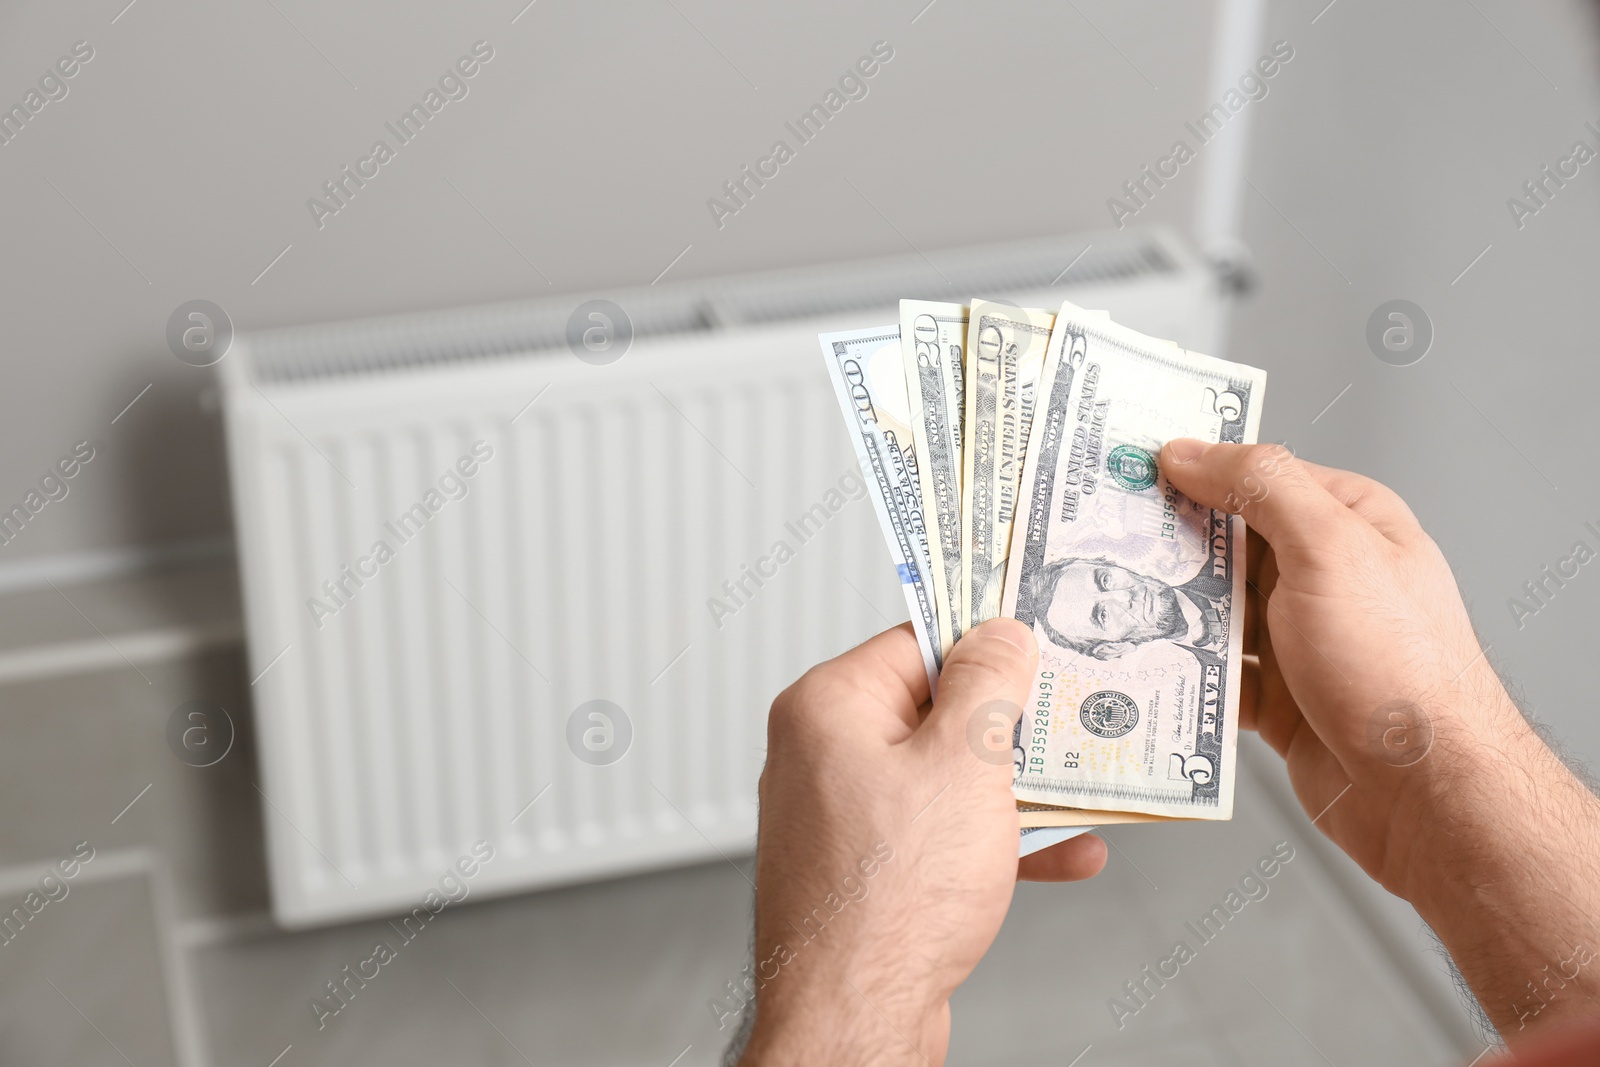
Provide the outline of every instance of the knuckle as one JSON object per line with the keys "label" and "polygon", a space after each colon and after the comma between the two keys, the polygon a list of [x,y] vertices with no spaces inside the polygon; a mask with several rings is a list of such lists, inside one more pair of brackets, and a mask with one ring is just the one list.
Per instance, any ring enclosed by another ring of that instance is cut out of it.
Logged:
{"label": "knuckle", "polygon": [[789,698],[788,690],[775,699],[769,710],[767,725],[769,745],[779,745],[792,733],[793,709],[793,703]]}
{"label": "knuckle", "polygon": [[[1279,489],[1295,495],[1315,485],[1315,480],[1309,468],[1287,446],[1277,443],[1240,446],[1235,455],[1234,466],[1227,483],[1229,488],[1224,499],[1224,508],[1231,513],[1248,515],[1254,505],[1265,504]],[[1278,508],[1282,502],[1273,502],[1267,507]]]}
{"label": "knuckle", "polygon": [[1419,558],[1432,568],[1448,573],[1451,572],[1449,562],[1443,550],[1431,536],[1418,525],[1413,537],[1401,546],[1402,551],[1409,553],[1414,558]]}
{"label": "knuckle", "polygon": [[1292,450],[1282,443],[1270,442],[1248,446],[1250,460],[1252,464],[1269,473],[1274,473],[1280,465],[1300,464]]}
{"label": "knuckle", "polygon": [[1330,550],[1351,555],[1366,552],[1370,547],[1370,542],[1364,534],[1371,532],[1369,527],[1357,518],[1353,513],[1341,508],[1329,510],[1328,514],[1319,517],[1318,523],[1320,530],[1319,536],[1325,537]]}
{"label": "knuckle", "polygon": [[826,664],[811,669],[776,697],[769,711],[768,722],[769,741],[776,743],[807,735],[815,729],[820,710],[829,704],[829,693],[838,688],[826,668]]}
{"label": "knuckle", "polygon": [[818,694],[836,689],[838,685],[837,677],[839,673],[836,663],[831,660],[814,665],[808,669],[786,689],[780,695],[779,699],[795,704],[803,705],[811,702]]}
{"label": "knuckle", "polygon": [[1246,473],[1275,471],[1282,464],[1293,459],[1292,453],[1281,445],[1273,443],[1237,445],[1228,454],[1232,462],[1235,475],[1240,476]]}
{"label": "knuckle", "polygon": [[1282,484],[1299,487],[1313,483],[1314,479],[1308,466],[1280,443],[1256,446],[1262,450],[1259,468],[1263,475]]}
{"label": "knuckle", "polygon": [[1271,443],[1243,445],[1232,453],[1237,472],[1271,470],[1291,457],[1281,446]]}
{"label": "knuckle", "polygon": [[1420,522],[1413,511],[1400,495],[1384,483],[1362,474],[1346,471],[1337,471],[1338,484],[1336,494],[1354,513],[1383,530],[1386,535],[1402,543],[1408,543],[1423,534]]}
{"label": "knuckle", "polygon": [[1388,517],[1414,530],[1418,534],[1422,533],[1420,523],[1414,512],[1400,494],[1382,483],[1372,479],[1371,483],[1374,499]]}

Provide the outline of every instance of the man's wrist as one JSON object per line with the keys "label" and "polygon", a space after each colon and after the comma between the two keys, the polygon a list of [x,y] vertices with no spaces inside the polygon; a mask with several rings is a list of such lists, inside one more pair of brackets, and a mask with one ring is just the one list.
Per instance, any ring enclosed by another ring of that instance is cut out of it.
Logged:
{"label": "man's wrist", "polygon": [[1496,681],[1493,690],[1460,697],[1456,707],[1425,717],[1429,748],[1412,764],[1378,767],[1372,772],[1391,781],[1389,847],[1380,878],[1386,887],[1422,911],[1430,910],[1436,900],[1450,901],[1462,882],[1482,867],[1486,859],[1517,853],[1541,813],[1529,812],[1528,791],[1540,792],[1569,775],[1540,740]]}
{"label": "man's wrist", "polygon": [[880,1006],[849,984],[840,992],[791,991],[789,996],[769,996],[770,990],[758,995],[754,1028],[739,1064],[778,1067],[822,1062],[845,1066],[910,1063],[922,1067],[943,1062],[947,1034],[935,1024],[942,1012],[942,1004],[931,1010],[890,1001]]}
{"label": "man's wrist", "polygon": [[1600,950],[1596,905],[1600,899],[1600,803],[1540,739],[1502,691],[1502,702],[1465,730],[1443,733],[1396,797],[1384,883],[1411,903],[1439,936],[1487,1013],[1508,1040],[1515,1040],[1535,1017],[1540,1025],[1569,1015],[1591,1012],[1600,989],[1600,971],[1566,974],[1568,961]]}

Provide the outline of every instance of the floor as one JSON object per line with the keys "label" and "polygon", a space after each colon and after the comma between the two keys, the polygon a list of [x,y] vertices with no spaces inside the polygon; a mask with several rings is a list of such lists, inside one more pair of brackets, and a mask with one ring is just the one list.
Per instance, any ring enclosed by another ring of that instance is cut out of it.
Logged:
{"label": "floor", "polygon": [[[1108,834],[1115,848],[1107,872],[1089,884],[1021,887],[996,945],[955,999],[950,1064],[1196,1065],[1464,1065],[1482,1048],[1443,983],[1443,966],[1426,959],[1418,921],[1403,909],[1384,911],[1375,891],[1346,895],[1346,878],[1302,815],[1283,816],[1269,758],[1253,753],[1233,822],[1205,827],[1123,828]],[[382,921],[199,945],[190,954],[214,1063],[266,1064],[292,1045],[284,1064],[436,1064],[707,1065],[717,1063],[727,1037],[706,1004],[745,963],[751,916],[748,864],[742,860],[449,909],[413,942],[404,944]],[[1294,856],[1211,942],[1203,943],[1190,930],[1262,856],[1287,848]],[[400,946],[396,958],[320,1028],[310,999],[383,940]],[[1195,949],[1195,957],[1119,1026],[1108,1004],[1139,971],[1171,953],[1178,939]],[[1400,955],[1432,966],[1433,973],[1415,982],[1396,963],[1397,942]]]}
{"label": "floor", "polygon": [[[323,1064],[634,1064],[657,1067],[715,1064],[728,1037],[706,1005],[745,966],[753,905],[746,858],[553,891],[453,905],[409,944],[381,920],[283,934],[267,918],[259,812],[252,803],[249,716],[241,716],[240,756],[199,771],[171,758],[162,727],[183,694],[238,692],[248,683],[237,649],[215,649],[168,665],[144,664],[151,686],[130,686],[124,670],[5,685],[0,703],[0,809],[11,815],[0,871],[0,905],[18,904],[51,858],[86,837],[98,852],[62,900],[47,906],[0,953],[0,1063],[69,1062],[87,1067],[180,1062],[289,1067]],[[1215,825],[1115,828],[1109,869],[1089,884],[1021,887],[995,946],[955,999],[950,1064],[1097,1064],[1467,1065],[1482,1048],[1418,919],[1329,850],[1290,797],[1280,762],[1253,737],[1243,738],[1235,820]],[[1189,932],[1263,855],[1293,847],[1293,860],[1208,944]],[[384,940],[399,947],[395,958],[320,1028],[311,1001]],[[1171,952],[1182,939],[1196,956],[1140,1007],[1121,988]],[[1119,1027],[1110,1000],[1128,1004]]]}

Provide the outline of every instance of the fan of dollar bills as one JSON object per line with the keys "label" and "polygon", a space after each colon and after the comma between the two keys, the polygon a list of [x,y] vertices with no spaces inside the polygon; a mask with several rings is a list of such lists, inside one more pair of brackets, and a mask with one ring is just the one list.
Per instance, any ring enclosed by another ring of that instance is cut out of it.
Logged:
{"label": "fan of dollar bills", "polygon": [[931,680],[964,630],[1002,614],[1032,625],[1041,649],[1037,678],[1013,736],[1014,788],[1024,828],[1067,827],[1161,819],[1229,819],[1233,809],[1242,635],[1235,618],[1245,599],[1244,526],[1239,516],[1195,505],[1169,486],[1157,462],[1163,443],[1178,437],[1255,442],[1266,373],[1254,368],[1187,351],[1113,323],[1108,314],[1065,304],[1055,313],[984,300],[961,304],[903,300],[898,325],[819,335],[822,351],[901,583]]}

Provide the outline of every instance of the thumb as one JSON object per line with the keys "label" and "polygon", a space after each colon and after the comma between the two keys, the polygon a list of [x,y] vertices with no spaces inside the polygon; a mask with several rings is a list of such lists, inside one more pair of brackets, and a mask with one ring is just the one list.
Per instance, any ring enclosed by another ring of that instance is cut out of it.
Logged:
{"label": "thumb", "polygon": [[[1031,628],[1016,619],[996,617],[966,632],[945,658],[933,707],[917,735],[944,751],[965,753],[969,745],[986,762],[1011,766],[1010,731],[1033,684],[1038,657],[1037,644]],[[995,747],[996,736],[985,737],[985,733],[999,729],[1005,733],[1003,746]]]}
{"label": "thumb", "polygon": [[1328,532],[1350,517],[1347,510],[1317,480],[1307,466],[1282,445],[1209,444],[1195,439],[1176,439],[1165,444],[1158,461],[1161,472],[1185,497],[1202,506],[1243,516],[1274,548],[1309,547],[1325,542]]}

